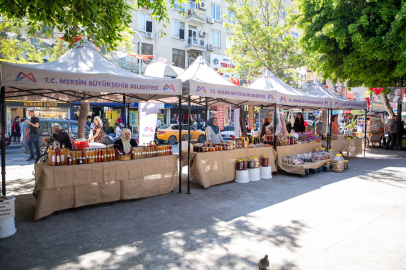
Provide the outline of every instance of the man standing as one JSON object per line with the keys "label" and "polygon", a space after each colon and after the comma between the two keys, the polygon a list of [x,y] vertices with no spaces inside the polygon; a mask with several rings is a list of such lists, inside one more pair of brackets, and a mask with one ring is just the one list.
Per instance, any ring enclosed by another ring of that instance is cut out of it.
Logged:
{"label": "man standing", "polygon": [[25,118],[22,118],[21,121],[21,134],[22,134],[21,138],[22,148],[20,149],[24,154],[25,150],[26,141],[27,128],[27,124],[25,124]]}
{"label": "man standing", "polygon": [[322,116],[320,115],[319,114],[318,119],[315,125],[316,127],[316,134],[318,134],[320,136],[324,135],[323,134],[323,125]]}
{"label": "man standing", "polygon": [[388,124],[387,122],[388,130],[388,141],[386,144],[385,148],[387,151],[390,147],[390,150],[393,150],[393,146],[394,146],[396,142],[398,129],[397,122],[397,115],[394,115],[392,119],[388,119]]}
{"label": "man standing", "polygon": [[157,121],[157,125],[156,123],[157,128],[160,128],[162,124],[160,119],[158,117]]}
{"label": "man standing", "polygon": [[37,156],[38,158],[41,154],[41,150],[40,149],[39,142],[38,142],[40,134],[38,134],[37,129],[39,126],[39,121],[38,117],[35,116],[34,111],[35,110],[29,110],[28,114],[31,118],[31,120],[25,120],[25,124],[29,125],[29,138],[27,142],[31,155],[27,161],[36,160],[35,155],[32,144],[34,144],[37,151]]}

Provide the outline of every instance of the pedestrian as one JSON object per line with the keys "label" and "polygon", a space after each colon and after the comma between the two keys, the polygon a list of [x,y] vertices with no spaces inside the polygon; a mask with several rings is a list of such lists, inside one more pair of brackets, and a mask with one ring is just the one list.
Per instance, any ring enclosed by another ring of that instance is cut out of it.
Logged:
{"label": "pedestrian", "polygon": [[120,124],[124,123],[123,122],[123,120],[121,116],[117,119],[117,122]]}
{"label": "pedestrian", "polygon": [[14,120],[13,125],[12,138],[14,142],[19,142],[20,140],[21,133],[20,130],[19,116],[17,116]]}
{"label": "pedestrian", "polygon": [[37,151],[37,159],[41,154],[41,152],[39,144],[39,138],[40,134],[39,127],[39,118],[35,115],[34,110],[29,110],[28,114],[32,118],[29,120],[25,120],[25,122],[29,127],[29,138],[27,142],[28,148],[29,146],[30,154],[31,154],[27,161],[35,160],[35,154],[33,148],[33,143]]}
{"label": "pedestrian", "polygon": [[295,121],[294,125],[294,129],[296,133],[301,133],[305,132],[305,126],[303,117],[302,113],[298,113],[296,118]]}
{"label": "pedestrian", "polygon": [[323,134],[323,125],[322,116],[320,115],[319,114],[318,119],[315,125],[316,129],[316,134],[318,134],[320,136],[324,135]]}
{"label": "pedestrian", "polygon": [[266,127],[270,124],[268,119],[266,116],[263,120],[263,124],[262,129],[260,135],[261,138],[266,135]]}
{"label": "pedestrian", "polygon": [[337,115],[333,115],[332,118],[332,124],[331,122],[332,128],[332,134],[340,134],[339,128],[339,124],[337,123],[338,117]]}
{"label": "pedestrian", "polygon": [[106,134],[103,129],[103,123],[100,117],[99,116],[95,116],[97,117],[94,117],[94,122],[95,126],[92,133],[93,137],[89,137],[88,141],[94,140],[94,142],[99,143],[103,143],[103,140],[106,135]]}
{"label": "pedestrian", "polygon": [[159,128],[160,128],[162,124],[160,119],[158,117],[156,127]]}
{"label": "pedestrian", "polygon": [[91,126],[91,122],[89,121],[89,117],[86,122],[86,124],[89,128]]}
{"label": "pedestrian", "polygon": [[397,122],[397,115],[394,115],[392,119],[388,119],[387,125],[388,127],[388,140],[386,144],[385,149],[388,150],[388,149],[393,150],[393,148],[396,142],[398,129]]}
{"label": "pedestrian", "polygon": [[205,128],[205,122],[203,118],[201,121],[201,129],[204,130]]}
{"label": "pedestrian", "polygon": [[25,152],[25,146],[27,141],[26,137],[27,133],[27,124],[25,122],[25,118],[22,118],[21,121],[20,130],[21,128],[21,136],[20,141],[22,144],[21,152]]}

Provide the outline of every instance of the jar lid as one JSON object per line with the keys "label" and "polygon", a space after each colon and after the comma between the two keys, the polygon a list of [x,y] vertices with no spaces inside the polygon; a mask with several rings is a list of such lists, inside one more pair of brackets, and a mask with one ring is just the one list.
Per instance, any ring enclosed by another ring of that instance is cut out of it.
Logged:
{"label": "jar lid", "polygon": [[348,162],[348,160],[343,160],[346,162]]}
{"label": "jar lid", "polygon": [[323,150],[325,150],[325,148],[320,148]]}
{"label": "jar lid", "polygon": [[242,159],[242,161],[247,161],[247,159]]}
{"label": "jar lid", "polygon": [[268,158],[266,157],[269,157],[264,155],[263,157]]}
{"label": "jar lid", "polygon": [[258,157],[253,157],[253,159],[258,159]]}
{"label": "jar lid", "polygon": [[338,157],[342,156],[342,154],[336,154],[337,158]]}
{"label": "jar lid", "polygon": [[314,148],[317,150],[319,150],[319,148]]}

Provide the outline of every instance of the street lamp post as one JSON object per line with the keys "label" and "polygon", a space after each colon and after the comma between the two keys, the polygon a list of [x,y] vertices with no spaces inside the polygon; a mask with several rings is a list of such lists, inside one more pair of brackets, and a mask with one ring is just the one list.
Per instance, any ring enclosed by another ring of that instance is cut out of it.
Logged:
{"label": "street lamp post", "polygon": [[[138,31],[134,31],[134,34],[135,32],[138,36],[140,40],[140,42],[138,50],[138,54],[140,57],[141,53],[141,48],[143,41],[143,40],[139,32]],[[139,74],[141,74],[141,58],[139,58]]]}

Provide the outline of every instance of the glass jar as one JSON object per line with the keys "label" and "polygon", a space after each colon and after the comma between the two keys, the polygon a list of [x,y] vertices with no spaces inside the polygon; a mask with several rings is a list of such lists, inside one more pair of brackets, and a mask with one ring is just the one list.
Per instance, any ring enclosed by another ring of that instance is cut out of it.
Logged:
{"label": "glass jar", "polygon": [[325,148],[321,148],[321,152],[325,152]]}
{"label": "glass jar", "polygon": [[315,153],[320,153],[320,149],[319,148],[315,148]]}
{"label": "glass jar", "polygon": [[254,168],[259,168],[260,165],[258,164],[260,164],[259,161],[258,157],[253,157],[254,163]]}
{"label": "glass jar", "polygon": [[67,159],[67,165],[72,165],[73,164],[73,160],[72,156],[68,156]]}
{"label": "glass jar", "polygon": [[328,149],[328,152],[332,154],[333,154],[333,149]]}
{"label": "glass jar", "polygon": [[269,163],[269,157],[268,156],[264,156],[263,155],[262,160],[261,166],[264,167],[268,167]]}
{"label": "glass jar", "polygon": [[342,154],[337,154],[337,155],[333,157],[332,162],[332,170],[335,172],[342,172],[344,169],[344,157],[343,159]]}
{"label": "glass jar", "polygon": [[236,170],[240,171],[244,170],[244,164],[242,159],[238,159],[240,160],[237,160],[236,165]]}
{"label": "glass jar", "polygon": [[326,172],[330,172],[331,170],[331,166],[330,162],[326,162],[325,166],[325,170]]}
{"label": "glass jar", "polygon": [[253,157],[249,157],[248,160],[248,168],[251,169],[255,168],[255,164],[254,159]]}
{"label": "glass jar", "polygon": [[242,159],[243,163],[243,170],[247,170],[248,168],[248,163],[247,159]]}
{"label": "glass jar", "polygon": [[344,168],[345,170],[349,168],[349,164],[348,160],[344,160]]}

